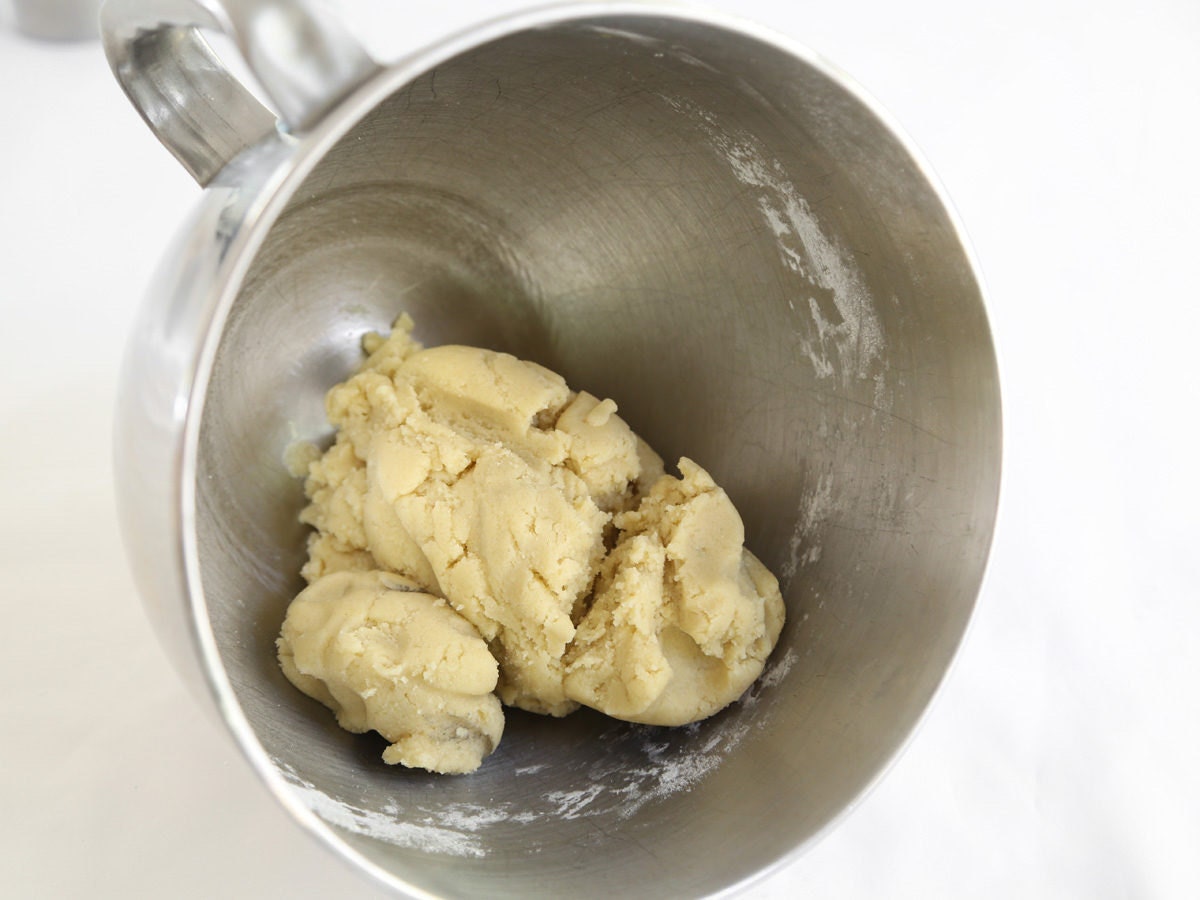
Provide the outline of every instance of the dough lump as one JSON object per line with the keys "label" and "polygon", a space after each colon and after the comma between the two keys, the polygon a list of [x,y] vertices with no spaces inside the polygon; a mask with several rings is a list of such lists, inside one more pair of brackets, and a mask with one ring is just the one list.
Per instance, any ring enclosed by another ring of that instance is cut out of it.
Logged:
{"label": "dough lump", "polygon": [[[732,702],[758,677],[783,625],[783,604],[776,580],[743,546],[744,528],[729,499],[700,466],[680,459],[681,479],[664,473],[662,461],[617,414],[614,401],[571,390],[557,373],[503,353],[454,345],[424,349],[411,337],[412,321],[403,315],[389,337],[370,335],[363,342],[369,356],[356,374],[327,394],[327,415],[337,430],[333,445],[307,464],[305,522],[314,527],[302,576],[312,585],[292,605],[354,582],[354,597],[397,576],[427,598],[445,598],[436,615],[443,634],[446,616],[458,616],[497,666],[496,695],[503,704],[554,716],[566,715],[582,704],[630,721],[674,726],[707,717]],[[465,771],[496,730],[464,726],[474,742],[468,754],[435,720],[434,737],[406,724],[420,738],[421,754],[402,752],[394,723],[375,724],[370,712],[353,717],[297,677],[283,650],[308,637],[294,622],[280,640],[281,664],[297,686],[334,708],[353,731],[375,729],[393,742],[384,759],[441,771]],[[320,626],[328,644],[338,627],[331,618]],[[454,757],[453,764],[435,759],[438,746]],[[465,694],[477,701],[478,679]],[[433,640],[432,624],[419,640]]]}
{"label": "dough lump", "polygon": [[392,743],[383,753],[383,760],[442,773],[463,773],[475,770],[500,742],[504,721],[500,703],[494,692],[499,668],[479,633],[440,598],[417,590],[410,582],[391,573],[344,571],[323,576],[296,597],[289,606],[278,643],[279,662],[286,676],[301,690],[333,710],[340,726],[356,734],[374,729]]}
{"label": "dough lump", "polygon": [[446,598],[487,640],[500,664],[499,696],[506,704],[561,717],[578,707],[564,692],[562,657],[576,630],[572,616],[585,602],[605,548],[603,539],[613,511],[627,502],[644,469],[654,477],[662,464],[612,411],[613,404],[570,391],[560,375],[505,354],[455,345],[423,350],[410,336],[411,321],[403,320],[390,339],[378,344],[359,372],[327,395],[327,413],[339,433],[332,448],[310,467],[307,490],[312,502],[301,518],[318,528],[309,546],[310,559],[302,573],[310,582],[331,571],[385,569],[401,574],[429,592]]}
{"label": "dough lump", "polygon": [[685,457],[679,464],[682,480],[664,474],[637,508],[617,515],[618,541],[602,566],[591,608],[581,622],[566,658],[565,690],[574,700],[618,718],[655,725],[683,725],[709,716],[737,699],[758,677],[779,636],[785,613],[777,581],[743,545],[745,528],[730,499],[701,467]]}

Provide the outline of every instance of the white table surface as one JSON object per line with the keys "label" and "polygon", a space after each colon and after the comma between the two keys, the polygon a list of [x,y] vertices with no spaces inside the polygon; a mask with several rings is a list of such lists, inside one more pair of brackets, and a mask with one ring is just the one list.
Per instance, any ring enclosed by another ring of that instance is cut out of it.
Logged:
{"label": "white table surface", "polygon": [[[932,159],[973,237],[991,292],[990,312],[1001,357],[1007,430],[1004,493],[992,561],[972,630],[948,682],[914,742],[877,789],[819,845],[750,892],[759,898],[1188,898],[1200,896],[1200,573],[1197,454],[1200,216],[1200,5],[1193,0],[1010,0],[1004,3],[868,0],[809,3],[714,2],[791,34],[840,64],[886,104]],[[109,444],[116,369],[123,339],[155,263],[199,191],[138,120],[108,72],[97,43],[47,46],[18,38],[0,7],[0,428],[0,895],[15,897],[375,897],[379,892],[294,827],[178,681],[145,620],[125,565],[114,519]],[[517,3],[456,1],[439,4],[346,0],[349,19],[379,56],[392,56]]]}

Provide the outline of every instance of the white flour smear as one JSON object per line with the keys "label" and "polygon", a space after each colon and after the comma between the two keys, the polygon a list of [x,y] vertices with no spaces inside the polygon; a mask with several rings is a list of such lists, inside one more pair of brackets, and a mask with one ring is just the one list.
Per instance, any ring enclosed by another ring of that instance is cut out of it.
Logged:
{"label": "white flour smear", "polygon": [[[488,829],[602,816],[627,821],[646,805],[689,790],[720,765],[754,729],[763,727],[767,718],[752,715],[764,690],[778,686],[797,660],[796,652],[790,650],[769,663],[762,676],[723,722],[710,727],[701,722],[677,729],[653,728],[623,723],[596,738],[609,751],[578,777],[579,788],[569,790],[539,791],[535,782],[555,764],[540,763],[517,767],[511,773],[517,781],[533,780],[521,801],[498,801],[485,804],[459,803],[404,809],[393,802],[378,811],[366,810],[329,796],[277,759],[274,763],[299,801],[324,821],[351,832],[401,847],[447,856],[480,858],[487,855],[485,836]],[[529,852],[538,852],[537,845],[530,845]]]}
{"label": "white flour smear", "polygon": [[276,761],[276,766],[288,782],[296,796],[302,803],[324,821],[348,831],[395,845],[430,853],[463,857],[483,857],[485,853],[479,840],[469,833],[475,829],[456,829],[450,822],[445,825],[424,824],[399,819],[398,810],[379,812],[363,810],[331,797],[301,778],[290,768]]}
{"label": "white flour smear", "polygon": [[831,475],[821,474],[811,489],[807,491],[799,507],[802,512],[797,522],[789,541],[789,558],[780,566],[779,577],[785,591],[800,568],[818,562],[821,556],[821,546],[815,542],[822,524],[836,509],[834,494],[834,480]]}
{"label": "white flour smear", "polygon": [[723,128],[712,114],[688,101],[659,94],[671,108],[697,122],[739,182],[756,190],[756,204],[761,216],[774,235],[782,263],[801,278],[807,288],[799,299],[788,304],[795,313],[807,312],[812,324],[795,334],[801,350],[810,361],[818,378],[836,378],[845,386],[855,379],[873,379],[884,348],[883,330],[872,299],[851,256],[822,230],[816,216],[777,160],[771,158],[760,141],[748,132]]}
{"label": "white flour smear", "polygon": [[[571,819],[589,815],[614,815],[626,821],[648,804],[691,789],[723,762],[754,729],[763,727],[767,719],[746,715],[758,704],[762,691],[778,685],[799,658],[791,649],[769,662],[762,676],[746,693],[735,708],[740,713],[715,727],[701,740],[701,736],[709,726],[699,722],[679,729],[647,729],[630,725],[630,730],[601,735],[600,742],[621,745],[611,758],[595,763],[588,772],[588,786],[577,790],[552,792],[544,795],[551,815]],[[686,736],[686,743],[675,739],[677,735]]]}

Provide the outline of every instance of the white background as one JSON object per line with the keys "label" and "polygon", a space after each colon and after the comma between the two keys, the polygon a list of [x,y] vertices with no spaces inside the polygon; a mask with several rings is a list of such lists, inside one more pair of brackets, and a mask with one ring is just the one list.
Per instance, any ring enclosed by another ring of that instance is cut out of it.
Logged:
{"label": "white background", "polygon": [[[715,3],[796,37],[848,70],[902,122],[938,170],[973,238],[990,290],[990,311],[1002,365],[1006,423],[1005,487],[992,561],[970,637],[922,730],[882,784],[821,843],[750,892],[761,898],[1179,898],[1200,896],[1200,625],[1197,450],[1200,221],[1200,4],[1193,0],[1010,0],[985,4],[942,0],[833,0],[793,3],[743,0]],[[0,24],[0,680],[0,892],[13,897],[374,897],[377,891],[290,824],[225,738],[185,693],[142,615],[116,533],[110,472],[111,413],[120,348],[153,266],[199,192],[133,113],[109,74],[97,44],[41,45],[15,36],[6,9]],[[390,58],[517,3],[346,1],[350,21],[377,54]]]}

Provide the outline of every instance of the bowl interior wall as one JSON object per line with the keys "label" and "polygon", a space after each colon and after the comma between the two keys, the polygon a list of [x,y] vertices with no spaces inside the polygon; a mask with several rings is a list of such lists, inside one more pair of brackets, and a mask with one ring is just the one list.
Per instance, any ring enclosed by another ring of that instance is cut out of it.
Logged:
{"label": "bowl interior wall", "polygon": [[[999,470],[999,406],[994,357],[978,287],[953,225],[919,168],[876,116],[819,70],[768,44],[682,21],[634,17],[575,22],[511,35],[463,54],[405,86],[350,132],[308,178],[268,236],[231,311],[207,391],[199,457],[198,536],[204,591],[223,663],[263,747],[302,797],[373,863],[420,889],[457,895],[612,894],[669,882],[675,895],[703,894],[752,875],[818,832],[866,786],[909,733],[946,669],[974,603],[992,530]],[[625,419],[670,461],[687,454],[710,470],[744,515],[748,545],[781,579],[790,618],[765,677],[740,704],[701,724],[674,730],[629,725],[583,711],[559,722],[511,712],[501,749],[472,777],[439,777],[384,766],[381,739],[341,732],[328,712],[287,684],[274,661],[274,641],[303,563],[302,486],[284,467],[285,449],[296,440],[329,440],[322,396],[358,364],[363,332],[385,329],[401,311],[411,314],[425,343],[471,343],[508,351],[559,370],[573,387],[615,398]]]}

